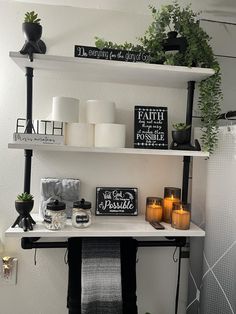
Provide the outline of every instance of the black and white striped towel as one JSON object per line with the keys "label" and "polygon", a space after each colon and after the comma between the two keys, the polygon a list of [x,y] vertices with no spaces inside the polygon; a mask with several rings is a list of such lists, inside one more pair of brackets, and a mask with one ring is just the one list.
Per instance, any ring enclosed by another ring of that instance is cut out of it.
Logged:
{"label": "black and white striped towel", "polygon": [[136,239],[128,238],[68,238],[68,265],[69,267],[67,305],[70,314],[133,314],[137,314],[136,279],[136,263],[137,243]]}
{"label": "black and white striped towel", "polygon": [[122,314],[122,296],[121,273],[120,248],[120,240],[117,238],[102,238],[98,239],[94,238],[88,238],[82,240],[82,258],[81,281],[82,285],[81,304],[82,314],[89,314],[93,313],[100,314]]}

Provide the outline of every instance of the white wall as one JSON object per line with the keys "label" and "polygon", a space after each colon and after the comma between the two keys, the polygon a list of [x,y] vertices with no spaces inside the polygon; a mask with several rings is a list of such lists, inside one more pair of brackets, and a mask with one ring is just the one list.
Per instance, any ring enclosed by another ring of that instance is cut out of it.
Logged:
{"label": "white wall", "polygon": [[[66,314],[67,267],[63,260],[65,249],[37,250],[37,266],[32,265],[34,252],[21,250],[19,239],[4,239],[4,232],[15,220],[14,200],[17,194],[23,191],[23,151],[7,150],[7,143],[11,140],[17,117],[25,117],[25,95],[26,91],[24,73],[8,58],[8,51],[19,51],[23,43],[23,36],[21,32],[22,17],[26,11],[35,9],[42,19],[43,31],[49,54],[73,56],[73,44],[93,45],[95,35],[119,42],[134,41],[137,36],[142,35],[150,20],[150,16],[121,12],[28,4],[0,2],[0,37],[1,41],[0,58],[0,115],[1,119],[0,156],[1,171],[0,192],[1,209],[0,214],[0,231],[5,244],[5,253],[18,257],[19,261],[18,282],[16,286],[0,286],[0,313],[5,314],[55,314]],[[35,210],[37,210],[39,195],[39,182],[41,177],[48,176],[73,177],[81,179],[81,195],[95,203],[95,186],[112,185],[135,186],[139,188],[139,210],[144,211],[146,197],[152,195],[162,195],[164,186],[181,186],[182,166],[182,158],[135,156],[98,156],[70,153],[34,153],[31,191],[35,196]],[[61,78],[56,80],[35,77],[34,86],[34,118],[46,118],[50,112],[52,96],[61,95],[79,97],[82,107],[87,98],[104,98],[114,100],[118,107],[117,122],[126,124],[128,129],[127,146],[132,146],[133,126],[133,105],[141,104],[169,105],[169,122],[183,120],[185,116],[186,91],[182,90],[112,84],[65,81]],[[139,313],[142,314],[148,311],[153,314],[173,314],[177,273],[177,265],[172,262],[173,249],[169,248],[139,249],[138,255],[137,274]],[[183,314],[186,300],[188,260],[183,260],[181,284],[180,307],[179,313]]]}

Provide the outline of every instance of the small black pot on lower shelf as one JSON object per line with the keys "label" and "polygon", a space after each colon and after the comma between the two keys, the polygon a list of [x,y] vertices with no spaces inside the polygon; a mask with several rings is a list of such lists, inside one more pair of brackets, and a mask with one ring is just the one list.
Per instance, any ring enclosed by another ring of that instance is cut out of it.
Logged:
{"label": "small black pot on lower shelf", "polygon": [[[25,231],[32,230],[33,230],[33,224],[36,224],[32,217],[30,215],[31,210],[33,209],[34,201],[33,199],[26,200],[22,200],[18,199],[15,202],[15,208],[19,215],[16,220],[12,226],[13,228],[18,225],[21,228]],[[18,198],[22,196],[23,195],[31,195],[27,193],[22,193]]]}

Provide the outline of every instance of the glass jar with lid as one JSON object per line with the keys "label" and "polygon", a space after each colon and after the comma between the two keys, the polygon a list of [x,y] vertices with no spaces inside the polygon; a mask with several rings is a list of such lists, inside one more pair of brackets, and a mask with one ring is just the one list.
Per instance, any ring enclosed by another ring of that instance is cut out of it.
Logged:
{"label": "glass jar with lid", "polygon": [[85,228],[90,226],[92,221],[91,206],[91,202],[87,201],[84,200],[86,199],[81,199],[81,201],[78,201],[73,203],[72,218],[72,225],[77,228]]}
{"label": "glass jar with lid", "polygon": [[60,202],[57,200],[53,201],[48,203],[45,211],[44,220],[44,224],[47,229],[54,230],[59,230],[65,227],[67,215],[66,217],[66,205],[64,202]]}

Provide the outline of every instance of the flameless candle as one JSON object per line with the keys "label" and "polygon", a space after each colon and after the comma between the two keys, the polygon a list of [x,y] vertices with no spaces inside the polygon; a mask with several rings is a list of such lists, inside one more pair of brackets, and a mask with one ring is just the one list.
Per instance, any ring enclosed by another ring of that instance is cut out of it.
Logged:
{"label": "flameless candle", "polygon": [[171,223],[171,217],[172,213],[173,203],[179,203],[180,201],[181,193],[181,189],[172,187],[165,187],[164,191],[163,210],[163,221],[169,223]]}
{"label": "flameless candle", "polygon": [[180,204],[182,203],[177,204],[175,203],[173,207],[172,216],[172,222],[171,224],[173,228],[184,230],[188,230],[190,227],[190,213],[189,208],[190,208],[189,204]]}
{"label": "flameless candle", "polygon": [[162,198],[156,197],[147,197],[146,202],[146,207],[145,220],[150,222],[152,221],[156,221],[160,222],[162,219],[163,208],[162,205]]}

